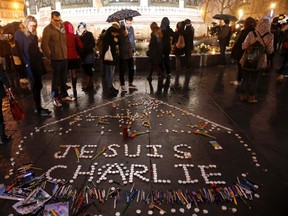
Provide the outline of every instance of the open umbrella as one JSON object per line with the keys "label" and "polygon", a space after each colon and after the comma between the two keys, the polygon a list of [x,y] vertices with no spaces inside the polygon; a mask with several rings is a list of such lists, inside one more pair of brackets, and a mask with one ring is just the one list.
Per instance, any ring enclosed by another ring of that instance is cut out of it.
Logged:
{"label": "open umbrella", "polygon": [[278,23],[283,24],[285,24],[287,22],[288,18],[288,16],[284,14],[279,14],[278,16],[273,18],[273,22],[274,20],[274,19],[278,21]]}
{"label": "open umbrella", "polygon": [[4,34],[14,34],[19,28],[19,24],[20,26],[21,22],[12,22],[5,25],[6,26],[1,27],[1,33]]}
{"label": "open umbrella", "polygon": [[222,20],[229,19],[231,21],[237,21],[238,19],[238,18],[232,15],[226,14],[217,14],[215,15],[211,18]]}
{"label": "open umbrella", "polygon": [[108,16],[107,20],[105,21],[108,22],[113,22],[123,20],[130,17],[140,16],[141,15],[138,11],[130,9],[124,9],[117,11],[114,13]]}

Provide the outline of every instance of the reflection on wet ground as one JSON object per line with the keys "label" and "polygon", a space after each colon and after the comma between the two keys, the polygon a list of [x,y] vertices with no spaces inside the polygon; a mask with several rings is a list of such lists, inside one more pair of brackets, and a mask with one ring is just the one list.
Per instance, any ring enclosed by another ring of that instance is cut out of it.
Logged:
{"label": "reflection on wet ground", "polygon": [[[32,170],[36,177],[44,173],[47,180],[45,190],[52,196],[53,183],[67,182],[49,202],[54,203],[65,200],[63,194],[69,197],[71,214],[113,215],[117,212],[128,215],[136,215],[137,210],[141,210],[143,215],[147,215],[149,210],[156,215],[162,214],[161,209],[171,215],[175,209],[177,215],[188,215],[197,214],[219,215],[223,214],[232,215],[236,210],[238,215],[286,215],[287,211],[287,158],[288,154],[286,130],[287,126],[287,82],[276,85],[276,75],[273,71],[261,78],[258,94],[258,103],[251,105],[238,101],[237,88],[228,83],[236,78],[236,67],[230,65],[225,68],[207,67],[181,72],[173,72],[171,76],[158,80],[156,75],[151,82],[146,81],[148,71],[136,71],[135,82],[137,90],[131,89],[126,93],[121,93],[114,97],[103,91],[102,73],[96,70],[94,80],[95,88],[94,92],[84,92],[80,89],[85,81],[80,71],[77,86],[77,100],[70,103],[63,103],[62,108],[54,108],[50,96],[50,73],[43,77],[44,86],[42,92],[44,107],[53,110],[51,117],[38,117],[34,112],[33,100],[29,89],[20,89],[15,73],[9,74],[17,96],[25,111],[26,116],[23,122],[17,124],[9,114],[9,110],[6,105],[5,117],[7,132],[13,135],[12,143],[0,147],[1,181],[8,185],[12,183],[17,173],[16,167],[32,162],[34,166],[41,169]],[[2,215],[16,214],[12,206],[15,201],[1,199]],[[76,201],[72,202],[72,198],[67,191],[71,191],[72,185],[79,192],[87,193],[84,198],[83,205]],[[251,197],[248,191],[242,192],[248,184],[245,179],[249,180],[259,187],[251,187]],[[115,87],[119,87],[118,74],[115,73]],[[84,210],[77,209],[78,205],[83,206]],[[239,188],[238,179],[244,188]],[[73,96],[72,89],[67,91]]]}

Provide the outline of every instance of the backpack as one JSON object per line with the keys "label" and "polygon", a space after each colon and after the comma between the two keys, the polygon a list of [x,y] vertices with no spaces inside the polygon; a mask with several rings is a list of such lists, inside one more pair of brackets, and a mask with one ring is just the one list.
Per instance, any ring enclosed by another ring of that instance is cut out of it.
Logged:
{"label": "backpack", "polygon": [[[245,52],[244,55],[244,59],[242,67],[245,70],[252,71],[256,71],[261,69],[260,66],[260,61],[262,58],[266,53],[266,49],[263,39],[268,33],[268,32],[261,36],[261,38],[264,44],[261,44],[259,40],[257,40],[252,44],[250,46]],[[254,37],[256,38],[258,37],[255,31],[253,31]]]}

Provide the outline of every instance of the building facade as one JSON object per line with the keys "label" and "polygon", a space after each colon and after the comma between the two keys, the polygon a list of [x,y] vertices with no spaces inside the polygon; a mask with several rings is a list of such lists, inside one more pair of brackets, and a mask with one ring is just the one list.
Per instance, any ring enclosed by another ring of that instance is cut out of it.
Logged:
{"label": "building facade", "polygon": [[30,0],[28,4],[27,13],[37,16],[39,23],[39,32],[41,35],[41,30],[50,22],[49,11],[54,10],[61,12],[61,16],[64,21],[69,21],[76,27],[79,22],[85,22],[89,31],[93,32],[95,39],[104,28],[108,28],[111,24],[106,22],[108,16],[116,11],[127,8],[136,10],[140,12],[141,16],[135,17],[134,20],[133,26],[135,30],[136,39],[142,41],[148,39],[150,36],[150,24],[154,21],[160,25],[160,23],[163,17],[168,17],[170,20],[170,27],[175,30],[177,22],[187,19],[190,19],[198,35],[205,34],[207,28],[203,26],[203,21],[200,10],[202,1],[166,0],[168,1],[160,0],[80,0],[63,0],[59,1],[51,0]]}
{"label": "building facade", "polygon": [[15,21],[19,21],[24,19],[25,15],[25,11],[26,7],[25,6],[25,2],[22,0],[12,0],[14,1],[8,0],[1,0],[0,3],[0,21],[1,19],[0,25],[2,25],[2,26],[10,22]]}

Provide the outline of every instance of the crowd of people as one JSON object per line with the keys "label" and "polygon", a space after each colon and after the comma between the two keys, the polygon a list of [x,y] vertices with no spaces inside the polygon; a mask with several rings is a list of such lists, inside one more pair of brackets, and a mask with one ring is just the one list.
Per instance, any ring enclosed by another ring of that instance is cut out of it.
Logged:
{"label": "crowd of people", "polygon": [[[37,21],[35,17],[29,15],[12,37],[11,48],[15,57],[14,64],[19,74],[20,83],[29,80],[34,100],[36,113],[42,117],[48,116],[53,112],[42,107],[41,103],[42,75],[47,72],[43,60],[43,55],[48,60],[52,68],[51,97],[55,108],[61,107],[64,102],[68,103],[77,99],[77,72],[81,67],[87,79],[86,84],[81,90],[88,92],[94,91],[93,75],[95,56],[95,49],[97,45],[99,52],[99,57],[104,78],[103,87],[103,93],[107,93],[113,97],[121,93],[127,92],[127,88],[138,90],[134,83],[135,65],[134,55],[136,51],[135,36],[132,17],[128,17],[124,20],[112,23],[108,29],[104,29],[96,40],[84,22],[80,22],[75,30],[72,24],[67,21],[62,22],[61,15],[58,11],[51,11],[51,22],[44,28],[40,48],[37,33]],[[288,29],[287,24],[282,26],[275,31],[271,27],[270,18],[264,17],[258,21],[249,16],[245,21],[244,27],[238,35],[230,56],[237,61],[238,73],[237,80],[230,83],[234,85],[239,85],[240,101],[247,100],[249,104],[257,102],[256,94],[259,77],[269,64],[269,61],[275,50],[281,50],[283,57],[282,67],[277,71],[281,74],[277,80],[283,80],[284,73],[287,69],[287,41]],[[172,52],[175,56],[175,65],[176,72],[191,70],[191,55],[194,48],[194,29],[189,19],[178,22],[174,30],[170,26],[170,21],[168,17],[163,17],[159,26],[155,21],[150,24],[151,34],[147,54],[150,67],[147,79],[150,84],[153,79],[153,73],[157,73],[158,81],[162,81],[165,77],[169,78],[171,74],[170,56]],[[265,47],[265,54],[261,60],[260,66],[253,72],[245,70],[243,66],[245,59],[245,55],[257,41]],[[229,44],[232,33],[229,19],[224,19],[224,24],[219,28],[218,37],[220,51],[219,66],[226,67],[226,48]],[[5,96],[4,87],[9,90],[11,86],[6,78],[4,71],[8,65],[1,66],[1,73],[0,98]],[[10,139],[5,133],[3,115],[1,111],[0,116],[0,144]],[[116,68],[119,68],[120,89],[114,87],[114,73]],[[67,83],[69,73],[72,80],[73,96],[68,95],[67,89],[70,87]],[[125,84],[125,73],[128,69],[128,85]]]}
{"label": "crowd of people", "polygon": [[[260,78],[263,74],[268,73],[272,68],[274,59],[277,58],[281,59],[281,67],[276,71],[280,74],[276,80],[280,82],[284,80],[284,76],[288,71],[288,25],[288,20],[280,24],[277,19],[273,19],[271,23],[271,17],[264,17],[259,20],[250,17],[245,20],[244,27],[238,35],[234,45],[232,48],[231,57],[236,60],[238,71],[236,80],[230,82],[232,85],[239,86],[240,101],[246,101],[251,104],[255,103],[257,102],[256,95]],[[245,66],[245,62],[250,52],[252,52],[253,47],[256,43],[254,42],[259,42],[264,48],[263,54],[257,63],[257,68],[249,69]]]}

